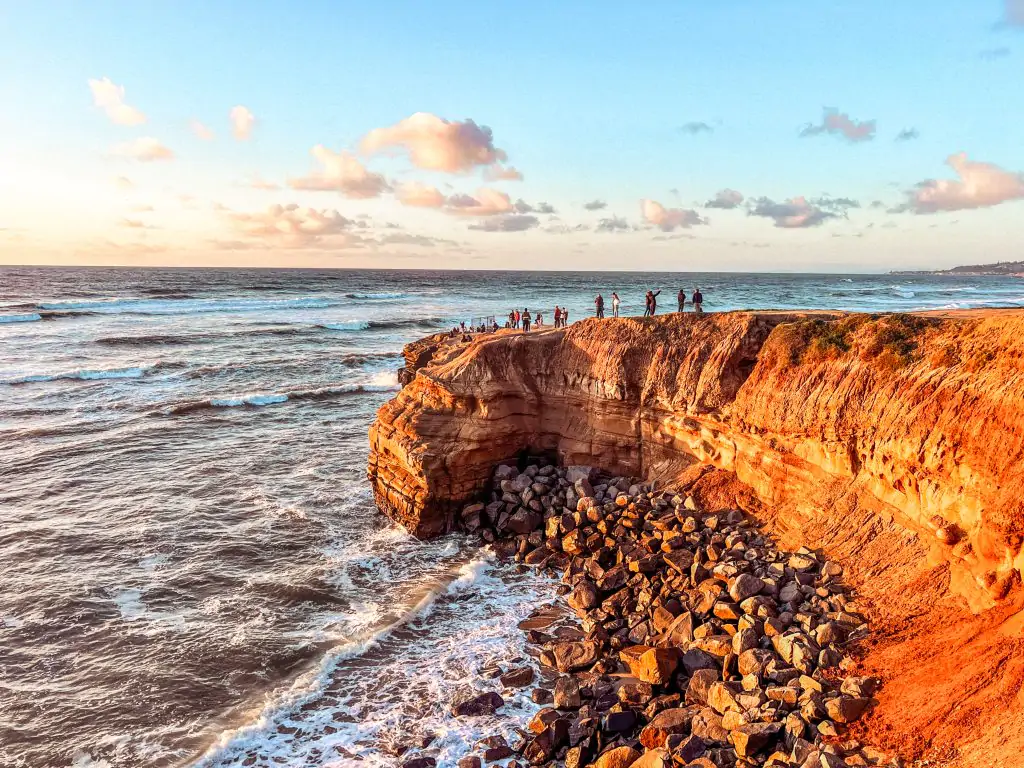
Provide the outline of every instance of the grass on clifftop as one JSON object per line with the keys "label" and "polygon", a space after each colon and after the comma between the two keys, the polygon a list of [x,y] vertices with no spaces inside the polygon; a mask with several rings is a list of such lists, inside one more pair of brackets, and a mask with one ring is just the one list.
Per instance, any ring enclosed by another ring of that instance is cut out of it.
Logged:
{"label": "grass on clifftop", "polygon": [[865,361],[873,361],[876,366],[886,370],[897,370],[913,362],[919,355],[921,335],[937,324],[934,320],[906,314],[876,315],[848,315],[838,320],[810,319],[780,326],[777,332],[783,349],[788,350],[788,361],[790,365],[811,364],[852,357]]}

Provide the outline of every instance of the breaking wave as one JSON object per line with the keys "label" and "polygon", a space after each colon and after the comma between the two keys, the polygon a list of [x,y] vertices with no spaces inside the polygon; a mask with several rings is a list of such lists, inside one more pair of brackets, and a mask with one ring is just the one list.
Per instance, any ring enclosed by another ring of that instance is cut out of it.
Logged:
{"label": "breaking wave", "polygon": [[167,406],[161,406],[151,411],[151,415],[180,415],[216,408],[260,407],[294,401],[307,401],[324,400],[356,394],[395,391],[400,387],[394,383],[372,383],[332,385],[310,389],[285,390],[274,393],[249,393],[181,402]]}
{"label": "breaking wave", "polygon": [[140,378],[157,366],[154,365],[104,369],[91,369],[49,373],[33,374],[2,380],[0,383],[11,385],[56,381],[64,379],[81,380],[124,379]]}

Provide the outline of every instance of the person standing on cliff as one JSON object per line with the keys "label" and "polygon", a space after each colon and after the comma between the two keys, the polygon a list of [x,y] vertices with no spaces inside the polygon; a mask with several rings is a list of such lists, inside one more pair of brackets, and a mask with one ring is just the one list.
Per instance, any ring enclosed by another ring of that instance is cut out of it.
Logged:
{"label": "person standing on cliff", "polygon": [[560,327],[561,313],[561,309],[557,304],[554,309],[554,327]]}
{"label": "person standing on cliff", "polygon": [[531,316],[528,308],[524,308],[521,316],[522,318],[522,323],[523,331],[526,333],[530,332]]}
{"label": "person standing on cliff", "polygon": [[613,317],[618,318],[619,316],[620,299],[615,291],[612,294],[612,303]]}
{"label": "person standing on cliff", "polygon": [[567,308],[563,308],[562,313],[562,326],[563,328],[567,326],[568,316],[569,316],[569,312]]}
{"label": "person standing on cliff", "polygon": [[596,317],[600,319],[604,317],[604,300],[602,295],[599,293],[595,299]]}
{"label": "person standing on cliff", "polygon": [[681,288],[677,294],[678,308],[678,313],[683,313],[685,310],[686,295],[684,289]]}
{"label": "person standing on cliff", "polygon": [[692,301],[694,308],[695,313],[703,313],[702,304],[703,298],[702,294],[699,289],[696,286],[692,297]]}

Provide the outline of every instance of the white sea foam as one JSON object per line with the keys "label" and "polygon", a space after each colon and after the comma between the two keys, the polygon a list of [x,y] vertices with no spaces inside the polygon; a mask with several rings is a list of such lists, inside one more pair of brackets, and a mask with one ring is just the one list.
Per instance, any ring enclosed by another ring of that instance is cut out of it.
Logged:
{"label": "white sea foam", "polygon": [[369,321],[344,321],[346,322],[327,323],[321,324],[319,327],[330,330],[351,331],[365,330],[369,328],[370,324]]}
{"label": "white sea foam", "polygon": [[0,315],[0,324],[11,323],[17,323],[41,321],[42,319],[41,315],[34,313],[29,314],[9,315]]}
{"label": "white sea foam", "polygon": [[429,733],[434,739],[425,752],[435,757],[440,765],[452,765],[485,735],[500,734],[509,737],[539,709],[528,697],[528,690],[501,691],[506,703],[499,717],[457,718],[450,715],[451,702],[463,694],[501,688],[494,680],[482,679],[479,672],[498,663],[507,668],[526,664],[525,641],[516,624],[534,610],[551,588],[548,579],[532,571],[515,576],[504,565],[495,565],[490,554],[483,552],[458,568],[451,580],[430,590],[403,617],[365,636],[355,636],[335,646],[314,669],[271,696],[252,723],[224,733],[196,764],[205,768],[229,768],[255,757],[258,764],[310,764],[331,756],[324,765],[347,765],[355,762],[370,767],[393,765],[392,747],[418,742]]}
{"label": "white sea foam", "polygon": [[155,366],[151,365],[139,366],[120,368],[79,370],[53,373],[31,374],[3,380],[0,383],[12,385],[31,383],[47,382],[65,379],[88,380],[123,379],[140,378]]}
{"label": "white sea foam", "polygon": [[339,305],[343,300],[337,298],[308,296],[282,299],[250,299],[240,298],[220,300],[214,299],[165,299],[111,298],[81,301],[67,301],[45,302],[35,305],[41,310],[56,312],[85,312],[102,314],[179,315],[265,311],[276,311],[292,309],[323,309]]}

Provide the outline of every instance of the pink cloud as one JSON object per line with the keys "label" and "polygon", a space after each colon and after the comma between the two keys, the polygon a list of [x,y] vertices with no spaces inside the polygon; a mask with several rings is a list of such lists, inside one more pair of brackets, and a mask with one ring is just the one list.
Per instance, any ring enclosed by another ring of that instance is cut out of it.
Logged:
{"label": "pink cloud", "polygon": [[289,180],[288,184],[292,189],[310,191],[337,191],[349,198],[362,199],[378,197],[384,191],[389,189],[388,183],[382,175],[370,172],[354,155],[346,151],[336,153],[322,145],[316,145],[310,152],[322,166],[322,170],[307,177]]}
{"label": "pink cloud", "polygon": [[449,121],[432,114],[419,112],[392,126],[372,130],[362,139],[361,149],[368,154],[391,149],[405,150],[414,165],[422,169],[454,173],[469,171],[478,166],[492,166],[507,159],[505,152],[494,146],[491,128],[477,125],[473,120]]}
{"label": "pink cloud", "polygon": [[416,182],[411,182],[398,186],[396,194],[400,202],[404,205],[413,207],[440,208],[445,205],[446,197],[435,187]]}
{"label": "pink cloud", "polygon": [[255,118],[252,112],[246,106],[238,105],[231,109],[229,115],[234,137],[239,140],[246,140],[250,138],[252,129],[255,123]]}
{"label": "pink cloud", "polygon": [[236,231],[243,237],[262,242],[267,246],[286,248],[341,247],[354,244],[358,238],[350,239],[348,231],[354,226],[354,222],[332,209],[315,209],[292,204],[288,205],[273,205],[263,211],[251,212],[229,212],[225,215]]}
{"label": "pink cloud", "polygon": [[678,228],[688,228],[706,223],[696,211],[688,209],[672,208],[666,208],[656,200],[641,200],[641,209],[643,218],[649,223],[666,232],[670,232]]}
{"label": "pink cloud", "polygon": [[488,169],[484,177],[489,180],[498,181],[504,180],[509,181],[520,181],[524,178],[522,173],[514,167],[508,166],[508,167],[497,165]]}
{"label": "pink cloud", "polygon": [[876,129],[876,120],[857,121],[850,118],[847,114],[841,113],[835,109],[826,109],[821,124],[817,125],[808,124],[801,132],[800,136],[807,137],[819,135],[824,133],[841,135],[851,142],[861,142],[871,140],[875,137]]}
{"label": "pink cloud", "polygon": [[149,137],[142,137],[129,142],[124,143],[115,148],[115,153],[142,162],[149,162],[175,159],[175,153],[155,138]]}
{"label": "pink cloud", "polygon": [[453,195],[448,198],[446,204],[446,210],[452,214],[468,216],[487,216],[513,212],[513,203],[507,194],[490,188],[481,188],[472,196],[464,194]]}
{"label": "pink cloud", "polygon": [[95,106],[104,110],[110,120],[118,125],[132,126],[141,124],[146,121],[146,116],[139,110],[124,103],[125,90],[123,86],[118,86],[107,78],[101,80],[90,79],[88,83],[93,96]]}
{"label": "pink cloud", "polygon": [[949,156],[947,163],[958,176],[958,180],[934,179],[925,180],[908,192],[908,202],[903,206],[903,210],[911,210],[921,214],[988,207],[1012,200],[1024,199],[1024,174],[1007,171],[989,163],[970,161],[965,152]]}
{"label": "pink cloud", "polygon": [[190,120],[190,128],[197,137],[204,141],[210,141],[214,139],[214,134],[212,130],[200,121],[196,120]]}

